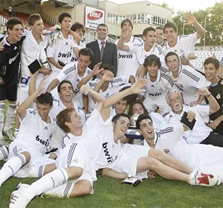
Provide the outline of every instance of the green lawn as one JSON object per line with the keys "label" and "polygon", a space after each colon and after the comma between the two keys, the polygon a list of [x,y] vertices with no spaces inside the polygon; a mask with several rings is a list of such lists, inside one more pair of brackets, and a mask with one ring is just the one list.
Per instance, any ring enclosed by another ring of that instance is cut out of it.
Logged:
{"label": "green lawn", "polygon": [[[147,208],[223,208],[223,185],[211,188],[205,187],[191,186],[182,182],[170,181],[157,177],[156,179],[148,180],[144,180],[144,182],[135,187],[126,184],[122,185],[120,180],[112,179],[100,176],[98,176],[98,181],[94,185],[94,194],[89,196],[70,199],[46,198],[35,198],[28,207],[33,208],[83,208],[132,208],[130,207]],[[16,187],[20,180],[21,179],[12,178],[5,182],[0,189],[0,208],[7,208],[9,202],[10,194]],[[22,183],[30,183],[36,179],[22,179]],[[1,167],[3,163],[0,163]]]}

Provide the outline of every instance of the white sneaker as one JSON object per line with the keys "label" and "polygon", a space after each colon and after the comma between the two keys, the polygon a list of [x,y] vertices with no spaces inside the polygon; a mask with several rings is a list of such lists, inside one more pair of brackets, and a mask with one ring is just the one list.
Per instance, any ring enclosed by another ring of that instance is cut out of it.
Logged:
{"label": "white sneaker", "polygon": [[11,195],[10,201],[9,208],[27,208],[25,207],[29,204],[30,200],[26,197],[24,193],[25,193],[25,189],[31,185],[23,184],[19,184],[19,189],[17,190],[12,192]]}
{"label": "white sneaker", "polygon": [[209,174],[199,173],[198,171],[192,176],[191,177],[191,185],[197,185],[211,187],[218,185],[222,182],[221,181],[219,177],[219,176],[211,174]]}

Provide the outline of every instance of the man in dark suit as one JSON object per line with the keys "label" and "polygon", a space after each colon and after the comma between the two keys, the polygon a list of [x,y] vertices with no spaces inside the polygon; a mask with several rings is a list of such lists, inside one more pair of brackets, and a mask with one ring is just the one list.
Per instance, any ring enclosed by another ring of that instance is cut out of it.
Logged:
{"label": "man in dark suit", "polygon": [[103,24],[99,24],[97,28],[97,33],[98,39],[87,44],[86,47],[91,49],[92,50],[94,54],[92,62],[89,68],[93,69],[94,65],[95,65],[100,62],[102,62],[102,64],[110,64],[114,66],[114,75],[116,75],[117,69],[117,50],[116,45],[112,43],[107,41],[106,38],[108,33],[108,29],[107,25]]}

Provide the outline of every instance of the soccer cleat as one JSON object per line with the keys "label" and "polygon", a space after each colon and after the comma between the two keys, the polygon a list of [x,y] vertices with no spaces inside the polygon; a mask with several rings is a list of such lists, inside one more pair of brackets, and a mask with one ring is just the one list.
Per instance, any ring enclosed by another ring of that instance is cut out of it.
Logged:
{"label": "soccer cleat", "polygon": [[[214,176],[215,175],[210,174],[200,173],[201,176],[210,176],[208,177],[213,178]],[[215,177],[217,177],[217,184],[215,185],[220,185],[221,184],[221,180],[219,176],[218,175],[216,176]]]}
{"label": "soccer cleat", "polygon": [[201,173],[199,174],[195,174],[195,184],[193,185],[197,185],[210,187],[218,185],[219,181],[219,177],[215,175],[211,174],[205,174]]}
{"label": "soccer cleat", "polygon": [[12,192],[10,200],[9,208],[26,208],[30,201],[26,196],[25,198],[25,189],[31,185],[23,184],[19,184],[19,186],[18,190]]}

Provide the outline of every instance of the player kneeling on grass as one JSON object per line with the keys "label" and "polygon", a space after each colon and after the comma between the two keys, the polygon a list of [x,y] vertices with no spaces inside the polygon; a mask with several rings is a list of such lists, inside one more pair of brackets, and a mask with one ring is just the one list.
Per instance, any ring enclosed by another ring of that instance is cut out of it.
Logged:
{"label": "player kneeling on grass", "polygon": [[[51,158],[56,156],[52,154],[50,155],[46,155],[47,147],[49,143],[50,138],[55,128],[55,123],[49,115],[49,112],[52,106],[53,98],[51,94],[49,93],[39,95],[44,88],[44,80],[42,80],[37,90],[28,98],[20,105],[17,111],[20,117],[21,121],[21,125],[19,133],[17,139],[10,144],[9,149],[9,158],[0,171],[0,186],[9,178],[12,176],[23,177],[39,177],[55,169],[55,160],[51,159]],[[36,98],[37,110],[30,109],[29,106],[33,103]]]}

